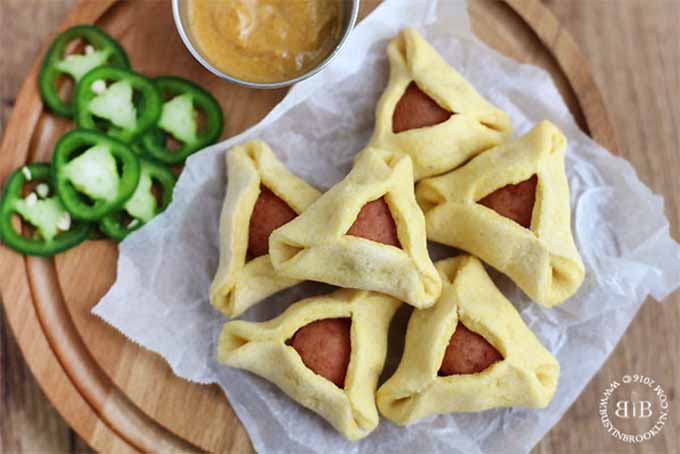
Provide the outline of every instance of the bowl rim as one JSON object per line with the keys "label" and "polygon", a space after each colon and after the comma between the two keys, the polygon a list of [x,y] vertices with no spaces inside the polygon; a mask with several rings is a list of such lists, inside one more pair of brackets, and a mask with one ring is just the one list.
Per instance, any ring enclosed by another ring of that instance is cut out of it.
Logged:
{"label": "bowl rim", "polygon": [[[254,82],[241,79],[223,72],[217,68],[205,58],[198,50],[192,41],[185,27],[180,8],[180,2],[185,0],[172,0],[172,10],[175,26],[184,45],[194,58],[206,69],[216,76],[222,79],[244,87],[263,89],[275,89],[289,86],[313,76],[325,68],[339,53],[346,43],[356,23],[360,4],[360,0],[351,0],[352,4],[352,8],[349,20],[340,39],[331,53],[324,58],[321,62],[304,73],[293,78],[275,82]],[[348,0],[337,0],[346,4]]]}

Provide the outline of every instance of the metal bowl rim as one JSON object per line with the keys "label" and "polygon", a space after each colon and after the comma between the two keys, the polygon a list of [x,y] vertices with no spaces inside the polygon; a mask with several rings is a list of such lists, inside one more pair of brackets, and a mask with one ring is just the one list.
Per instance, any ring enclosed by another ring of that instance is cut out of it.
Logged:
{"label": "metal bowl rim", "polygon": [[332,52],[316,66],[304,73],[291,79],[276,82],[266,83],[253,82],[244,80],[230,75],[223,72],[206,60],[193,43],[185,29],[184,24],[180,10],[180,1],[187,1],[185,0],[172,0],[173,19],[177,30],[184,45],[199,63],[213,74],[218,77],[241,86],[252,88],[267,89],[275,89],[289,86],[306,79],[316,74],[325,68],[338,54],[344,46],[348,39],[353,29],[357,19],[359,8],[360,0],[352,0],[352,9],[351,14],[344,31],[343,35]]}

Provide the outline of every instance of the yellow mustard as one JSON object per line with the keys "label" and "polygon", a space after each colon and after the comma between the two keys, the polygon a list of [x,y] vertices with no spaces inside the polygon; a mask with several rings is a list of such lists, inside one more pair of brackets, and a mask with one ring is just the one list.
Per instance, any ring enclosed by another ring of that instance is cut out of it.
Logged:
{"label": "yellow mustard", "polygon": [[203,55],[216,67],[225,73],[244,80],[261,83],[282,81],[303,74],[315,66],[331,53],[340,38],[342,1],[336,0],[189,0],[189,26]]}

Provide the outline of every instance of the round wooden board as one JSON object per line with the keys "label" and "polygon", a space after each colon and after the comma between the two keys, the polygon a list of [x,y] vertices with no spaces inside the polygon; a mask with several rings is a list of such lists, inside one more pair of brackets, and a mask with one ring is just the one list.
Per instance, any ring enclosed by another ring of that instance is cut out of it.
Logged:
{"label": "round wooden board", "polygon": [[[91,241],[52,259],[27,258],[0,247],[0,288],[10,324],[32,371],[54,405],[74,429],[99,452],[145,451],[199,451],[244,453],[252,450],[248,437],[218,387],[193,384],[175,377],[161,358],[128,341],[119,333],[91,314],[90,310],[115,280],[116,246],[108,241]],[[611,127],[599,92],[593,81],[589,67],[569,34],[565,32],[550,11],[537,0],[470,0],[470,10],[474,31],[484,42],[515,60],[540,66],[549,71],[580,126],[607,149],[616,150]],[[182,45],[173,25],[169,3],[153,1],[86,0],[80,3],[62,25],[62,29],[76,23],[95,22],[120,41],[129,54],[134,69],[148,75],[175,74],[194,80],[216,94],[225,112],[225,137],[235,135],[261,119],[285,94],[285,90],[258,91],[230,85],[211,75],[195,62]],[[19,94],[0,148],[0,180],[4,181],[11,171],[27,162],[49,160],[54,142],[73,124],[43,111],[36,84],[40,57],[34,64]],[[378,0],[363,0],[361,18],[371,11]]]}

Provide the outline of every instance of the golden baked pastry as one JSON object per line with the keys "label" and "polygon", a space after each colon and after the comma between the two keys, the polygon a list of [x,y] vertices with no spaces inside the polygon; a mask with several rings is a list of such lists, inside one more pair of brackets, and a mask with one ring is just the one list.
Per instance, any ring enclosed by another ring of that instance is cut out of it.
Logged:
{"label": "golden baked pastry", "polygon": [[[386,88],[377,104],[375,126],[369,146],[399,151],[412,157],[415,180],[447,172],[481,152],[503,142],[511,137],[512,130],[510,117],[485,99],[455,70],[438,54],[436,50],[413,29],[407,27],[389,45],[387,51],[390,67],[390,77]],[[372,149],[367,147],[364,153]]]}
{"label": "golden baked pastry", "polygon": [[[475,412],[497,407],[546,407],[555,392],[559,374],[559,365],[555,358],[544,348],[524,323],[514,307],[493,284],[480,261],[472,256],[460,256],[440,261],[436,265],[444,282],[442,294],[435,306],[424,310],[414,310],[407,328],[404,353],[396,371],[377,391],[377,403],[381,414],[397,424],[407,424],[430,415],[457,412]],[[442,363],[449,341],[462,326],[481,336],[500,353],[501,358],[479,372],[470,373],[464,370],[444,375],[442,371]]]}
{"label": "golden baked pastry", "polygon": [[[428,239],[462,249],[476,256],[508,276],[531,298],[542,305],[550,307],[564,301],[580,287],[584,279],[585,269],[572,237],[570,195],[564,165],[566,138],[553,123],[544,121],[522,137],[492,149],[476,157],[464,166],[445,175],[424,180],[418,184],[416,191],[418,201],[425,214]],[[529,228],[520,225],[527,212],[526,202],[533,204],[527,211],[531,213]],[[519,197],[519,206],[513,206]]]}
{"label": "golden baked pastry", "polygon": [[233,148],[226,153],[227,189],[220,218],[220,262],[210,290],[210,302],[228,317],[237,316],[256,303],[281,290],[297,284],[299,280],[279,275],[272,267],[267,250],[269,232],[298,214],[319,197],[321,193],[293,174],[279,161],[266,143],[255,140]]}
{"label": "golden baked pastry", "polygon": [[333,187],[294,220],[274,231],[270,237],[270,255],[273,266],[280,274],[291,278],[318,281],[344,287],[376,291],[388,294],[417,307],[427,307],[433,304],[441,291],[441,281],[427,253],[424,217],[414,197],[411,160],[407,155],[374,149],[357,162],[345,179]]}
{"label": "golden baked pastry", "polygon": [[[260,323],[234,321],[226,323],[219,339],[218,358],[220,362],[233,367],[244,369],[263,377],[275,384],[294,400],[323,417],[337,430],[350,440],[355,440],[365,437],[377,426],[379,418],[375,403],[375,393],[387,352],[387,338],[390,321],[401,303],[387,295],[358,290],[342,289],[328,295],[306,299],[294,304],[276,318]],[[293,344],[294,338],[300,329],[319,320],[351,318],[351,351],[343,388],[308,368]]]}

